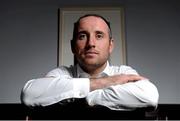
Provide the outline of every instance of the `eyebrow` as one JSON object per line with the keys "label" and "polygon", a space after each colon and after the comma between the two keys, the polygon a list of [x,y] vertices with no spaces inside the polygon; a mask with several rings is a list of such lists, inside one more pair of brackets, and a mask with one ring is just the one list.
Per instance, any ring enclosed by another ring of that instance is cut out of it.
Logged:
{"label": "eyebrow", "polygon": [[102,31],[97,31],[94,33],[101,34],[106,34]]}
{"label": "eyebrow", "polygon": [[86,31],[82,30],[83,31],[79,31],[77,34],[77,38],[80,34],[86,34],[86,35],[90,34]]}
{"label": "eyebrow", "polygon": [[[82,34],[80,33],[84,34],[88,34],[90,33],[84,30],[80,30],[78,33],[78,34]],[[96,31],[95,32],[95,33],[100,34],[105,34],[105,32],[98,30]]]}

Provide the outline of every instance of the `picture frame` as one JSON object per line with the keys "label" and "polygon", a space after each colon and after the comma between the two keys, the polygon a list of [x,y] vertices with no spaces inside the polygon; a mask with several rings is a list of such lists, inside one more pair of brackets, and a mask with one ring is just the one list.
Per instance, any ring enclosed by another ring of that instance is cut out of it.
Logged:
{"label": "picture frame", "polygon": [[90,13],[97,14],[101,15],[107,19],[110,23],[112,31],[112,36],[114,40],[114,44],[115,46],[110,58],[110,64],[115,65],[125,65],[126,63],[126,52],[125,33],[124,13],[124,11],[123,7],[85,7],[87,8],[80,7],[76,7],[74,8],[59,8],[58,15],[58,62],[58,66],[64,65],[65,66],[69,66],[74,64],[74,58],[73,54],[71,50],[71,46],[70,41],[72,39],[73,33],[73,28],[74,24],[78,19],[81,16]]}

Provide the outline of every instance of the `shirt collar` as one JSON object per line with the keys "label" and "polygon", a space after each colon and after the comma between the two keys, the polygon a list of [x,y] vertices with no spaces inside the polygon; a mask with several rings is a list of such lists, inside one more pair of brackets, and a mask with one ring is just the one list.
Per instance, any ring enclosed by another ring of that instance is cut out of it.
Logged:
{"label": "shirt collar", "polygon": [[[79,65],[78,63],[77,65],[77,77],[80,78],[90,78],[90,75],[83,70]],[[110,68],[109,70],[110,66],[108,60],[105,68],[99,75],[99,77],[106,76],[110,75],[109,74],[109,72]]]}

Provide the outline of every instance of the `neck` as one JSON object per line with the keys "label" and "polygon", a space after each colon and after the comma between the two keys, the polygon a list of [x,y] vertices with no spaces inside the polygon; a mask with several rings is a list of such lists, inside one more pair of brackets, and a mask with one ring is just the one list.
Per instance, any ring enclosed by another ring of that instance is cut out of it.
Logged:
{"label": "neck", "polygon": [[93,78],[99,77],[97,76],[106,68],[107,62],[105,63],[104,64],[100,66],[101,65],[89,66],[85,65],[87,66],[84,66],[80,65],[83,70],[87,73]]}

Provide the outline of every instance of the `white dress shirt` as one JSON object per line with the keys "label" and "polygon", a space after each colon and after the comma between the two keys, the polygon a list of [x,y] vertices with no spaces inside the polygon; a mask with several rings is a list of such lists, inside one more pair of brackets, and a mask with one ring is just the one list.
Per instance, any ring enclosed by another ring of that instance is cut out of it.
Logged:
{"label": "white dress shirt", "polygon": [[[158,103],[159,95],[158,91],[156,87],[153,83],[148,80],[142,80],[134,82],[130,82],[125,84],[121,84],[114,86],[110,86],[106,88],[94,90],[95,91],[90,91],[90,82],[89,75],[81,69],[79,65],[75,65],[77,66],[72,66],[68,67],[62,66],[52,70],[43,78],[33,79],[28,81],[25,85],[22,91],[22,97],[21,99],[24,104],[31,106],[35,106],[37,105],[46,106],[60,102],[66,99],[69,101],[71,101],[67,99],[80,98],[86,98],[87,103],[91,106],[98,105],[105,106],[113,110],[130,110],[135,108],[151,106],[156,107]],[[139,75],[135,70],[128,66],[123,65],[121,66],[110,66],[108,62],[107,65],[103,72],[99,76],[111,76],[117,74],[134,74]]]}

